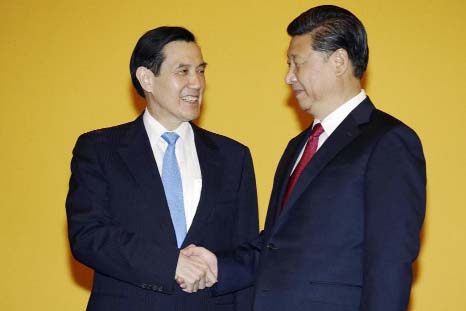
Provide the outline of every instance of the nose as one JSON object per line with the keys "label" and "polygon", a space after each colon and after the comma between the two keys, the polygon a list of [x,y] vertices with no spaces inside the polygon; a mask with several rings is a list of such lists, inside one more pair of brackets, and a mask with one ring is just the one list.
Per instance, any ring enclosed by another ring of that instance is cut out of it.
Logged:
{"label": "nose", "polygon": [[290,85],[297,81],[295,74],[293,65],[290,65],[290,66],[287,73],[285,77],[285,82]]}
{"label": "nose", "polygon": [[189,81],[189,86],[190,88],[198,90],[202,88],[202,87],[205,83],[205,79],[203,75],[200,73],[195,72],[197,73],[192,74]]}

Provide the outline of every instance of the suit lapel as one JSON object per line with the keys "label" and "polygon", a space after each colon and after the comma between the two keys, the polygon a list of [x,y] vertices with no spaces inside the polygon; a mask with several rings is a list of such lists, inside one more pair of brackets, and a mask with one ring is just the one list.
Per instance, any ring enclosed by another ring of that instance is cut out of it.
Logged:
{"label": "suit lapel", "polygon": [[207,224],[210,220],[215,204],[215,200],[222,186],[223,175],[222,164],[223,160],[219,153],[218,146],[212,141],[207,132],[191,123],[194,133],[196,149],[200,166],[202,178],[202,188],[199,203],[192,223],[182,247],[186,246],[192,243],[202,241],[202,236],[209,233],[205,229]]}
{"label": "suit lapel", "polygon": [[311,127],[310,127],[298,136],[296,138],[290,145],[289,149],[290,151],[286,157],[285,155],[284,162],[284,169],[281,171],[285,174],[281,174],[280,179],[278,180],[282,180],[282,183],[280,189],[279,202],[276,202],[281,205],[290,177],[293,168],[300,153],[309,137],[311,131]]}
{"label": "suit lapel", "polygon": [[269,206],[275,209],[269,214],[268,212],[268,217],[273,217],[273,219],[266,219],[266,222],[274,224],[277,218],[282,210],[282,205],[283,199],[289,180],[292,169],[297,159],[309,136],[311,128],[310,126],[309,128],[293,139],[287,147],[283,156],[280,162],[277,170],[276,183],[277,184],[273,186],[277,188],[278,193],[272,197],[273,202],[270,202]]}
{"label": "suit lapel", "polygon": [[142,115],[132,123],[133,127],[128,131],[123,139],[123,142],[119,150],[121,156],[135,180],[142,189],[148,203],[153,208],[147,209],[153,213],[152,215],[144,215],[144,217],[152,217],[154,220],[154,225],[161,230],[170,244],[176,245],[176,237],[172,223],[170,214],[164,191],[163,185],[160,177],[148,136],[144,127]]}
{"label": "suit lapel", "polygon": [[[302,173],[297,182],[277,222],[281,224],[286,217],[290,209],[294,208],[295,203],[312,182],[325,167],[340,151],[354,140],[360,133],[359,125],[369,122],[371,111],[375,108],[367,97],[363,102],[350,113],[336,129],[314,156]],[[280,197],[281,199],[287,184],[283,182]],[[289,167],[288,174],[282,179],[288,181],[290,169]],[[302,149],[303,143],[299,143],[300,148],[294,154],[298,153]],[[290,162],[289,166],[293,166],[294,162]]]}

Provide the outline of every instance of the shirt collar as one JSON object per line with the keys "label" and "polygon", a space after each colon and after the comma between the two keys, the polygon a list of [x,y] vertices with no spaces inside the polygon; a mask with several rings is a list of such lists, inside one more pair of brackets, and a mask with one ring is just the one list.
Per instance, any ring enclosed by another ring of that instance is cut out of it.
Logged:
{"label": "shirt collar", "polygon": [[172,131],[167,130],[163,125],[152,116],[146,108],[143,115],[143,122],[149,137],[150,141],[155,143],[160,139],[165,142],[161,136],[166,132],[175,132],[180,136],[179,140],[183,141],[189,136],[192,131],[192,128],[189,122],[182,122],[179,127]]}
{"label": "shirt collar", "polygon": [[355,96],[343,104],[331,113],[323,120],[314,119],[313,126],[318,123],[322,123],[321,124],[324,130],[329,137],[333,132],[343,121],[351,112],[353,110],[367,97],[365,92],[362,88],[360,92]]}

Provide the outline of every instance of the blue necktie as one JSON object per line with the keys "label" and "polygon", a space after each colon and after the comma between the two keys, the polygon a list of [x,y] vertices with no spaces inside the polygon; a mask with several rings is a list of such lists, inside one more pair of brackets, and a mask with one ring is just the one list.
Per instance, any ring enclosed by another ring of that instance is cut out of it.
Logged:
{"label": "blue necktie", "polygon": [[166,132],[161,136],[168,144],[163,160],[162,175],[162,180],[172,220],[176,235],[178,247],[180,248],[185,238],[187,230],[186,225],[183,196],[182,181],[176,157],[175,150],[176,141],[180,137],[174,132]]}

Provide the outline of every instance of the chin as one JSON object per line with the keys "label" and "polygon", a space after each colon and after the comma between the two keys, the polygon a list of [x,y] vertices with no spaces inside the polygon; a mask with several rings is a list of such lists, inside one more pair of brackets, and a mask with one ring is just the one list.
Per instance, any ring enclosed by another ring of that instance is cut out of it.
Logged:
{"label": "chin", "polygon": [[194,113],[188,113],[184,115],[186,121],[189,121],[187,122],[194,120],[198,118],[200,114],[201,113],[198,112]]}
{"label": "chin", "polygon": [[311,108],[311,105],[307,103],[304,103],[298,102],[300,109],[305,112],[310,112]]}

